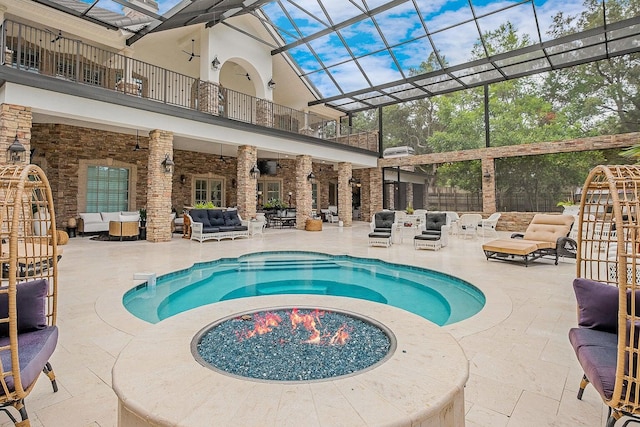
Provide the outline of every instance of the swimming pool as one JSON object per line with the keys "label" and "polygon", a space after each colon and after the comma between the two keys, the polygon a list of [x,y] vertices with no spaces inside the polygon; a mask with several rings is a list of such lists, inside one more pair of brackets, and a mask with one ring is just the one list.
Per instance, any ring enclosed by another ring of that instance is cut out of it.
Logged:
{"label": "swimming pool", "polygon": [[423,268],[395,264],[373,259],[352,257],[347,255],[331,255],[313,252],[287,251],[253,253],[236,258],[225,258],[209,262],[196,264],[189,268],[164,275],[158,278],[155,285],[145,283],[130,290],[123,297],[124,306],[134,315],[148,322],[155,323],[172,316],[199,306],[232,299],[253,296],[281,294],[319,294],[357,298],[392,305],[419,315],[441,326],[457,322],[472,316],[481,310],[485,303],[484,294],[470,283],[446,274]]}

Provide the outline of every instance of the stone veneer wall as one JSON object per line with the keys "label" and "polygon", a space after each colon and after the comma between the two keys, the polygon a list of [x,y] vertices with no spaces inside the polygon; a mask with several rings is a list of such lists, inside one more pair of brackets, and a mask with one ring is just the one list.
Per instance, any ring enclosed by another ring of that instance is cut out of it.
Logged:
{"label": "stone veneer wall", "polygon": [[296,212],[296,228],[304,230],[306,225],[306,220],[310,218],[312,207],[312,185],[307,178],[312,169],[312,160],[311,156],[305,155],[301,155],[296,157]]}
{"label": "stone veneer wall", "polygon": [[238,166],[237,178],[238,194],[238,211],[242,218],[249,219],[255,216],[256,212],[256,204],[257,182],[250,174],[250,170],[257,164],[257,147],[245,145],[238,148],[238,156],[237,160]]}
{"label": "stone veneer wall", "polygon": [[349,181],[352,177],[352,167],[351,163],[345,162],[340,162],[338,165],[338,208],[339,220],[343,221],[343,226],[350,227],[352,224],[353,209],[352,200],[352,194],[351,185]]}
{"label": "stone veneer wall", "polygon": [[335,141],[342,144],[361,148],[366,149],[370,151],[378,152],[378,131],[373,131],[371,132],[366,132],[354,134],[352,135],[342,136],[332,139]]}
{"label": "stone veneer wall", "polygon": [[364,221],[369,222],[375,213],[382,209],[382,170],[378,168],[371,168],[359,170],[357,176],[361,181],[361,219]]}
{"label": "stone veneer wall", "polygon": [[173,132],[154,130],[149,133],[149,145],[146,206],[147,210],[146,239],[152,242],[159,242],[170,241],[172,236],[170,216],[171,212],[172,191],[172,177],[175,172],[174,167],[170,167],[168,172],[162,164],[166,157],[173,160]]}
{"label": "stone veneer wall", "polygon": [[7,149],[14,141],[17,135],[19,141],[26,148],[25,157],[25,163],[28,164],[30,160],[30,143],[32,136],[31,132],[32,124],[32,113],[31,108],[18,105],[8,104],[2,104],[0,107],[0,164],[6,164],[7,160],[6,155]]}

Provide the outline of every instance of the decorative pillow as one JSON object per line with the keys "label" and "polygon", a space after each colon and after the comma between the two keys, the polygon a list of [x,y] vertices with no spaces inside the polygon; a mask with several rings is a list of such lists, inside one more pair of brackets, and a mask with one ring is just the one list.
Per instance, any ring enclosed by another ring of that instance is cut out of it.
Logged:
{"label": "decorative pillow", "polygon": [[[16,302],[17,308],[17,325],[18,333],[27,332],[46,328],[47,326],[45,311],[45,307],[48,285],[46,278],[33,281],[18,283],[17,288]],[[4,318],[8,318],[8,294],[3,294],[0,294],[0,317]],[[0,323],[0,337],[9,335],[9,323]]]}
{"label": "decorative pillow", "polygon": [[82,218],[82,219],[85,224],[89,223],[102,222],[102,217],[100,213],[79,213],[80,218]]}
{"label": "decorative pillow", "polygon": [[579,310],[579,326],[602,331],[616,333],[618,328],[618,306],[619,290],[616,286],[610,285],[584,278],[576,278],[573,283],[573,286]]}

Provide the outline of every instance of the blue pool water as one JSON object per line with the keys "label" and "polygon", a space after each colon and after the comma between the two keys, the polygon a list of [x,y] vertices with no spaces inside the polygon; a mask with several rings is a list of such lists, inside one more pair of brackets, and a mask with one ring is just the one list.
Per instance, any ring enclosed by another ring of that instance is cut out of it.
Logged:
{"label": "blue pool water", "polygon": [[204,305],[221,301],[252,296],[283,294],[317,294],[357,298],[391,305],[417,314],[441,326],[457,322],[472,316],[481,310],[485,303],[484,294],[470,283],[446,274],[427,269],[394,264],[378,260],[340,255],[336,256],[311,252],[286,251],[282,252],[264,252],[196,264],[190,268],[165,275],[158,278],[155,286],[143,284],[128,291],[123,298],[124,305],[134,315],[148,322],[155,323],[181,312]]}

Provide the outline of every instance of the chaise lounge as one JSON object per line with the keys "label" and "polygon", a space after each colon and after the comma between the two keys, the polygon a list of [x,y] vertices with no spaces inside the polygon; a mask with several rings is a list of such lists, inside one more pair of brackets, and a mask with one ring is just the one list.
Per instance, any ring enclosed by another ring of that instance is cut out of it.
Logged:
{"label": "chaise lounge", "polygon": [[526,267],[530,262],[545,256],[554,257],[556,266],[560,255],[575,258],[575,251],[578,244],[568,236],[575,217],[566,215],[536,214],[524,234],[514,233],[510,239],[497,239],[481,245],[488,260],[493,259],[511,262],[523,262]]}

